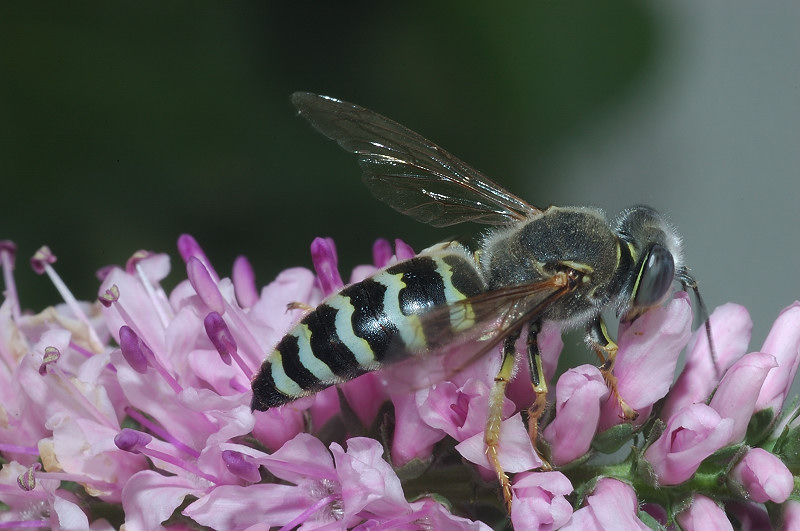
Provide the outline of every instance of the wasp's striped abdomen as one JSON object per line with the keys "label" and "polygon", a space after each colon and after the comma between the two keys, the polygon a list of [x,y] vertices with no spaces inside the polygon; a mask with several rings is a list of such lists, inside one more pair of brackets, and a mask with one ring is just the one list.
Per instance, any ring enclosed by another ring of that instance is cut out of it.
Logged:
{"label": "wasp's striped abdomen", "polygon": [[419,317],[433,308],[447,306],[482,292],[486,287],[474,260],[462,247],[450,244],[445,250],[422,255],[391,266],[362,281],[349,286],[328,298],[290,330],[277,345],[253,381],[253,409],[263,410],[281,405],[418,353],[443,345],[457,333],[470,327],[475,322],[468,305],[459,305],[451,317],[449,329],[433,330]]}

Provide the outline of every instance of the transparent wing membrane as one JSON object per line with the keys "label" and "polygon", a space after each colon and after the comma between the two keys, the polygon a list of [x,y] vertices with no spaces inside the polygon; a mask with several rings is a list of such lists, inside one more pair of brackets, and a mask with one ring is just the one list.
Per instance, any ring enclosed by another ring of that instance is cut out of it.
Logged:
{"label": "transparent wing membrane", "polygon": [[430,141],[405,127],[374,112],[356,105],[331,98],[303,92],[293,93],[292,101],[299,111],[314,127],[344,148],[358,155],[363,174],[363,180],[374,195],[395,209],[417,220],[439,227],[470,221],[492,225],[498,225],[525,219],[540,212],[537,208],[518,198],[490,179]]}

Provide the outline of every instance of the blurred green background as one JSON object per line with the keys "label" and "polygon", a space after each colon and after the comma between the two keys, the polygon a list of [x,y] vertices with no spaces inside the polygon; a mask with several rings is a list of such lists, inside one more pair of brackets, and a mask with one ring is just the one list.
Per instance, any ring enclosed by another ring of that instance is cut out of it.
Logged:
{"label": "blurred green background", "polygon": [[95,269],[123,262],[138,248],[170,252],[175,269],[182,267],[174,247],[178,234],[189,232],[201,243],[221,274],[227,274],[236,254],[249,256],[263,285],[286,267],[311,264],[307,248],[316,235],[335,237],[343,271],[368,261],[375,237],[403,238],[417,250],[445,238],[479,233],[479,226],[439,231],[419,225],[372,199],[359,180],[356,161],[299,119],[289,103],[290,92],[304,90],[335,96],[376,110],[425,135],[536,205],[589,203],[606,209],[611,216],[629,204],[648,203],[668,213],[685,234],[687,258],[711,307],[732,300],[748,305],[756,322],[756,349],[778,311],[800,295],[797,275],[800,120],[798,2],[786,1],[755,5],[744,1],[510,2],[488,8],[476,2],[337,3],[271,2],[14,3],[0,3],[0,237],[18,243],[17,275],[23,306],[34,310],[59,300],[52,286],[29,271],[27,258],[44,243],[58,256],[57,269],[81,300],[96,296]]}

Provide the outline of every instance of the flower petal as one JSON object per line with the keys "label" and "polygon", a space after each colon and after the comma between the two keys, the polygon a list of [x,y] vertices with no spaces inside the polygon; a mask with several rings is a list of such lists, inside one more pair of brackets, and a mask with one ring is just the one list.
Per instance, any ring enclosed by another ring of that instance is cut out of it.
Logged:
{"label": "flower petal", "polygon": [[[518,413],[512,417],[503,421],[501,425],[499,451],[498,457],[501,465],[505,471],[513,473],[527,471],[542,466],[542,461],[535,452],[528,433],[522,421],[521,415]],[[486,445],[483,431],[459,443],[455,448],[464,458],[489,470],[494,470],[486,454]]]}

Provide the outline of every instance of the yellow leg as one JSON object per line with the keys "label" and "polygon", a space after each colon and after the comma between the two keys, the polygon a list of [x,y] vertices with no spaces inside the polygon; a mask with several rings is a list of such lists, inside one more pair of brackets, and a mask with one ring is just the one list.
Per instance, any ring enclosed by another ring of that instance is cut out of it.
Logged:
{"label": "yellow leg", "polygon": [[535,398],[534,403],[528,408],[528,429],[530,438],[533,445],[544,464],[543,468],[547,469],[551,468],[546,458],[539,453],[537,444],[539,421],[546,409],[546,401],[548,389],[546,377],[543,369],[541,357],[538,345],[538,337],[541,327],[541,323],[532,321],[529,325],[527,341],[527,355],[529,366],[532,387],[535,393]]}
{"label": "yellow leg", "polygon": [[512,495],[510,479],[503,469],[499,461],[498,452],[500,440],[500,431],[502,420],[502,408],[506,388],[512,376],[515,362],[515,344],[520,334],[518,333],[505,339],[503,347],[503,357],[501,367],[494,381],[489,398],[488,416],[484,439],[487,447],[486,451],[487,456],[497,475],[501,488],[508,513],[510,514]]}
{"label": "yellow leg", "polygon": [[614,366],[618,349],[617,345],[610,337],[606,328],[604,321],[598,317],[587,328],[587,342],[599,357],[602,363],[599,368],[612,394],[619,404],[625,419],[630,421],[634,420],[638,417],[638,413],[628,405],[620,395],[618,391],[617,380],[613,373]]}
{"label": "yellow leg", "polygon": [[312,311],[316,308],[305,303],[299,302],[292,302],[287,305],[287,312],[293,310],[302,310],[308,312]]}

